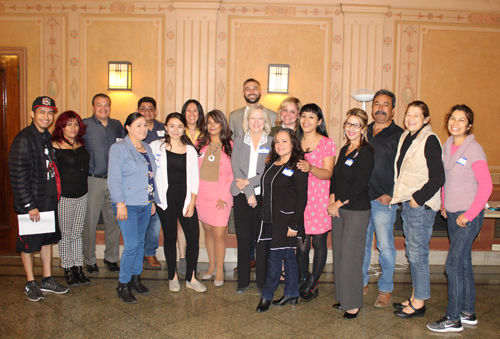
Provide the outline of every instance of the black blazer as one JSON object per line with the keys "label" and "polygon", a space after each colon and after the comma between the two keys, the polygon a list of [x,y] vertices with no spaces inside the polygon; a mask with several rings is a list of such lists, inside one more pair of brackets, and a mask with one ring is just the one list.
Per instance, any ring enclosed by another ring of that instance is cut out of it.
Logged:
{"label": "black blazer", "polygon": [[[267,175],[269,170],[275,164],[267,165],[261,180],[262,196],[270,194],[272,204],[271,208],[272,218],[272,224],[266,224],[261,221],[261,224],[257,231],[257,241],[262,241],[266,240],[271,241],[270,247],[275,249],[284,248],[296,248],[296,237],[287,237],[288,228],[298,232],[297,237],[305,239],[304,220],[304,211],[307,204],[308,174],[298,169],[294,169],[292,175],[288,176],[282,173],[288,167],[284,164],[274,176]],[[272,180],[271,192],[264,192],[264,180]],[[262,218],[262,208],[261,210],[261,220]]]}

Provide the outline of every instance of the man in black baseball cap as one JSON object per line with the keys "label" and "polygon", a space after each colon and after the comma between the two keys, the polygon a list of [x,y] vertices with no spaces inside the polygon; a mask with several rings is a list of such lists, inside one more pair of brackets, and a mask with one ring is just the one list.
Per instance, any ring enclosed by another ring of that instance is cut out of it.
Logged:
{"label": "man in black baseball cap", "polygon": [[[52,123],[54,119],[54,114],[57,110],[54,100],[46,95],[34,100],[30,114],[32,121],[31,125],[20,131],[14,139],[9,154],[9,168],[11,185],[14,195],[14,211],[19,214],[28,214],[32,222],[37,222],[41,220],[40,212],[55,211],[60,193],[60,185],[56,162],[55,154],[51,141],[51,135],[47,129]],[[68,293],[68,288],[58,283],[51,275],[51,246],[61,239],[60,232],[56,222],[55,232],[41,234],[23,235],[18,235],[16,250],[21,252],[21,257],[28,281],[25,287],[25,293],[31,301],[39,301],[44,300],[43,292],[49,292],[59,294]],[[40,252],[43,269],[43,278],[40,285],[34,280],[33,263],[35,252]]]}

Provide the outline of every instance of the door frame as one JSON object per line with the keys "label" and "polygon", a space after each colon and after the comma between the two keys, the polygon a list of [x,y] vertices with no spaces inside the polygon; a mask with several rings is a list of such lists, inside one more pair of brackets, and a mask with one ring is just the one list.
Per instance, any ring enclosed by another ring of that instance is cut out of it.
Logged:
{"label": "door frame", "polygon": [[19,129],[21,130],[27,126],[27,113],[28,115],[27,106],[27,48],[23,47],[0,47],[0,55],[19,55],[19,72],[20,108],[20,124]]}

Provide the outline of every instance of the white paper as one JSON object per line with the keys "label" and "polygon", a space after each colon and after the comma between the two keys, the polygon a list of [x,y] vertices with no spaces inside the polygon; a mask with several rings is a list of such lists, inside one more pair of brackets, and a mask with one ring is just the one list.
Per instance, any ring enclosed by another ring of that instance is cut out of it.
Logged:
{"label": "white paper", "polygon": [[31,221],[29,214],[24,214],[18,215],[19,235],[29,235],[36,234],[55,233],[55,211],[49,211],[47,212],[40,212],[40,221],[36,222]]}

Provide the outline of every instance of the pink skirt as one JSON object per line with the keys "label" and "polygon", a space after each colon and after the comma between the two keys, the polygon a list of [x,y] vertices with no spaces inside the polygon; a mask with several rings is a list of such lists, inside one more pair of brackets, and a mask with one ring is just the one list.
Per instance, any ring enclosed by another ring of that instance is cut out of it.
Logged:
{"label": "pink skirt", "polygon": [[[199,220],[212,226],[219,227],[227,227],[231,209],[232,208],[226,207],[220,211],[216,206],[218,198],[216,193],[219,188],[219,182],[211,182],[200,180],[199,185],[199,192],[196,201],[196,207]],[[230,206],[229,202],[228,206]]]}

